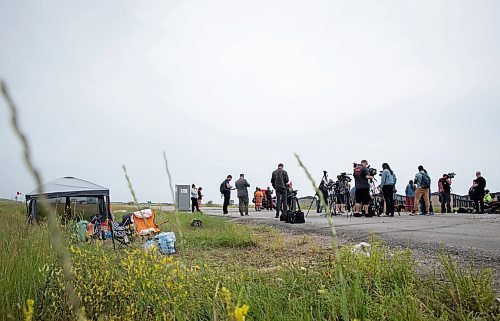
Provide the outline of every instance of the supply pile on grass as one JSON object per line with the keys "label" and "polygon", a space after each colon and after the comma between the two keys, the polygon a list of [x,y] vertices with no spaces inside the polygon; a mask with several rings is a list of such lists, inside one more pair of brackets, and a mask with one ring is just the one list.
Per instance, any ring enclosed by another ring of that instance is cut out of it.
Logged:
{"label": "supply pile on grass", "polygon": [[[432,276],[425,277],[417,276],[410,251],[391,252],[380,243],[372,244],[370,256],[354,255],[348,247],[341,248],[337,260],[330,250],[317,247],[304,237],[285,242],[281,233],[268,228],[241,226],[222,219],[197,215],[164,213],[158,212],[158,221],[169,220],[161,229],[177,232],[178,255],[167,257],[145,252],[138,249],[112,250],[111,245],[94,242],[71,245],[71,255],[76,275],[74,282],[88,319],[137,320],[245,320],[349,320],[353,319],[368,320],[485,320],[498,319],[499,309],[495,302],[491,272],[460,271],[448,258],[443,257],[443,267],[438,279]],[[33,315],[35,319],[54,320],[69,320],[74,316],[66,304],[62,275],[59,268],[55,266],[43,227],[26,227],[23,222],[22,208],[3,207],[1,213],[13,218],[11,232],[2,231],[4,252],[20,252],[15,258],[2,253],[2,276],[11,275],[2,286],[1,314],[7,319],[20,319],[26,312],[28,299],[34,299]],[[203,228],[193,228],[189,224],[194,218],[203,220]],[[18,292],[16,282],[24,277],[26,271],[32,284],[21,283]],[[32,250],[40,246],[40,252]]]}

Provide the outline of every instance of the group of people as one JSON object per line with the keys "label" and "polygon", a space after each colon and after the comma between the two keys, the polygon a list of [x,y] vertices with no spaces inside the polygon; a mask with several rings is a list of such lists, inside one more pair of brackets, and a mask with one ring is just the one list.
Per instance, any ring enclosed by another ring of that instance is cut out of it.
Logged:
{"label": "group of people", "polygon": [[492,198],[489,192],[486,188],[486,180],[482,176],[480,171],[476,172],[476,177],[473,181],[472,185],[469,190],[469,195],[472,201],[474,201],[476,213],[484,214],[484,208],[485,202],[488,203],[492,201]]}
{"label": "group of people", "polygon": [[[223,197],[223,214],[228,214],[228,208],[231,197],[231,191],[237,190],[237,195],[239,202],[239,211],[241,216],[248,216],[249,196],[248,188],[251,186],[246,179],[244,174],[240,174],[239,179],[235,182],[235,186],[231,185],[232,175],[228,175],[226,179],[222,183],[220,187],[220,191]],[[276,218],[279,218],[280,211],[286,214],[287,208],[287,195],[290,182],[287,172],[283,169],[284,165],[280,163],[277,168],[272,174],[271,179],[271,183],[276,193],[276,205],[274,206],[276,210]],[[267,190],[262,190],[257,187],[254,194],[256,207],[259,210],[263,208],[273,209],[272,191],[268,186]],[[264,206],[264,201],[266,201],[266,206]]]}
{"label": "group of people", "polygon": [[253,202],[255,203],[255,207],[256,211],[261,211],[265,209],[267,210],[271,210],[274,208],[273,203],[273,195],[272,197],[273,191],[269,188],[271,187],[267,187],[267,189],[262,189],[258,187],[256,187],[256,189],[254,193],[254,197]]}
{"label": "group of people", "polygon": [[[357,216],[368,215],[369,211],[369,207],[372,202],[372,198],[371,191],[373,191],[375,177],[373,172],[369,168],[368,160],[362,160],[360,164],[356,164],[353,173],[355,183],[354,200],[355,205],[354,208],[353,216]],[[380,185],[375,188],[382,193],[384,200],[384,211],[387,216],[394,216],[395,208],[394,196],[397,179],[395,174],[388,163],[383,163],[382,166]]]}
{"label": "group of people", "polygon": [[[394,217],[395,207],[395,196],[397,179],[396,175],[387,162],[382,164],[380,184],[375,186],[375,177],[376,171],[371,169],[367,161],[363,159],[360,164],[356,164],[353,172],[354,186],[349,195],[354,198],[354,216],[368,215],[370,206],[373,202],[373,194],[378,193],[383,194],[384,204],[384,213],[388,216]],[[431,199],[431,179],[426,169],[420,165],[414,179],[409,181],[405,191],[406,197],[406,210],[414,216],[419,209],[425,215],[433,215],[433,209]],[[227,214],[232,190],[237,190],[237,196],[239,200],[239,211],[242,216],[248,215],[249,196],[248,189],[250,185],[242,173],[233,188],[231,184],[232,176],[228,175],[221,185],[221,193],[224,199],[223,206],[223,214]],[[287,198],[291,184],[287,173],[284,169],[284,165],[280,163],[271,176],[271,183],[276,193],[276,218],[282,213],[287,213]],[[478,170],[471,189],[471,198],[474,202],[477,213],[484,213],[484,200],[490,195],[486,191],[486,181]],[[437,182],[442,213],[451,213],[451,189],[453,174],[444,174]],[[272,190],[268,187],[266,191],[257,187],[254,196],[257,210],[268,208],[272,209]],[[344,211],[343,203],[347,202],[342,192],[342,197],[338,199],[338,210]],[[197,200],[201,200],[201,187],[196,195]],[[193,183],[192,198],[194,199],[195,187]],[[266,199],[268,206],[264,205]]]}
{"label": "group of people", "polygon": [[[422,215],[433,215],[433,205],[431,199],[431,179],[426,169],[420,165],[416,174],[414,180],[410,180],[406,188],[406,210],[410,212],[410,215],[416,215],[416,212],[420,209]],[[370,190],[373,190],[374,180],[373,172],[369,171],[369,166],[367,160],[363,160],[354,169],[355,190],[354,197],[355,199],[354,216],[359,216],[368,213],[371,200]],[[381,180],[377,190],[382,193],[384,201],[384,211],[387,216],[394,216],[395,206],[395,187],[397,179],[395,174],[387,162],[382,164]],[[470,192],[471,200],[474,201],[476,213],[484,213],[484,201],[491,201],[491,196],[486,188],[486,181],[478,170]],[[441,213],[451,213],[451,190],[452,180],[454,173],[442,175],[438,182],[439,199],[441,204]]]}
{"label": "group of people", "polygon": [[[433,215],[433,208],[431,198],[431,180],[426,170],[421,166],[418,167],[419,172],[415,175],[415,180],[410,180],[405,190],[406,198],[406,208],[409,212],[411,209],[413,216],[420,204],[422,214]],[[482,177],[481,172],[477,171],[476,174],[476,179],[473,180],[473,184],[469,190],[469,197],[474,203],[475,213],[484,213],[484,201],[488,202],[491,201],[491,196],[486,188],[486,180]],[[443,174],[441,178],[438,181],[439,198],[441,206],[441,213],[452,213],[451,202],[451,194],[452,176],[449,174]]]}
{"label": "group of people", "polygon": [[191,197],[191,206],[192,212],[195,212],[195,208],[197,212],[201,212],[202,199],[203,197],[202,191],[202,187],[197,188],[195,184],[192,184],[190,193]]}

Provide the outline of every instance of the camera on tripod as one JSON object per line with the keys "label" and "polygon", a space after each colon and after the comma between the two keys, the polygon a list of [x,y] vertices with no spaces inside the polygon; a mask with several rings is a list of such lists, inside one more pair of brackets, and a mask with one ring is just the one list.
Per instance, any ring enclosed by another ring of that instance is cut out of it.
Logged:
{"label": "camera on tripod", "polygon": [[369,175],[374,177],[375,176],[377,175],[378,171],[377,169],[373,168],[371,168],[368,166]]}
{"label": "camera on tripod", "polygon": [[337,180],[340,182],[350,182],[351,180],[351,179],[346,172],[344,172],[337,175]]}
{"label": "camera on tripod", "polygon": [[288,198],[296,198],[298,194],[298,190],[290,190],[287,195]]}
{"label": "camera on tripod", "polygon": [[446,174],[446,176],[450,178],[454,178],[456,174],[454,172]]}

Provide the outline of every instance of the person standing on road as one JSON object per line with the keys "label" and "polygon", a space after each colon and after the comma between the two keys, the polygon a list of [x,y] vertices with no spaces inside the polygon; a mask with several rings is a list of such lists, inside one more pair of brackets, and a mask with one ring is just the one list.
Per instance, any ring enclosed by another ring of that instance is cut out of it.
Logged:
{"label": "person standing on road", "polygon": [[254,193],[255,203],[255,207],[256,211],[261,211],[263,208],[263,202],[265,194],[263,193],[259,187],[257,187],[255,192]]}
{"label": "person standing on road", "polygon": [[415,176],[415,181],[417,188],[415,194],[414,207],[412,213],[409,215],[415,215],[421,198],[425,199],[424,200],[424,208],[425,210],[423,214],[427,214],[427,209],[429,209],[430,205],[429,190],[431,182],[430,177],[427,172],[421,164],[418,168],[418,172]]}
{"label": "person standing on road", "polygon": [[361,216],[362,211],[363,209],[364,214],[368,216],[368,209],[371,198],[370,193],[370,180],[373,179],[368,169],[368,162],[362,159],[361,164],[356,164],[353,174],[355,182],[355,210],[353,216]]}
{"label": "person standing on road", "polygon": [[287,172],[283,169],[284,165],[280,163],[275,171],[273,171],[271,179],[271,183],[273,187],[276,191],[277,200],[276,205],[276,218],[279,218],[280,210],[281,210],[283,214],[287,214],[287,187],[289,182],[289,178]]}
{"label": "person standing on road", "polygon": [[191,189],[190,196],[191,194],[192,212],[194,213],[196,207],[197,212],[201,212],[200,211],[198,204],[198,190],[195,185],[196,184],[192,184]]}
{"label": "person standing on road", "polygon": [[433,216],[434,214],[434,212],[432,200],[432,193],[431,188],[428,189],[429,193],[429,206],[428,210],[429,211],[425,210],[425,203],[422,197],[419,204],[420,206],[421,215],[426,215]]}
{"label": "person standing on road", "polygon": [[202,192],[202,187],[198,187],[198,207],[200,210],[201,212],[202,202],[203,195]]}
{"label": "person standing on road", "polygon": [[228,175],[227,177],[222,183],[220,187],[220,191],[222,195],[224,200],[223,203],[223,214],[228,214],[228,207],[230,202],[231,194],[231,190],[234,190],[234,188],[230,183],[232,179],[232,175]]}
{"label": "person standing on road", "polygon": [[481,176],[481,172],[477,170],[476,174],[475,185],[474,187],[475,195],[474,203],[475,201],[475,207],[476,213],[484,214],[484,199],[486,184],[486,180]]}
{"label": "person standing on road", "polygon": [[451,178],[447,174],[443,174],[442,178],[438,179],[439,198],[441,205],[441,213],[450,213],[452,212],[451,207],[451,186],[452,182]]}
{"label": "person standing on road", "polygon": [[413,209],[414,200],[415,196],[416,187],[413,181],[414,180],[410,180],[408,185],[407,185],[405,190],[406,198],[406,210],[407,212],[411,212]]}
{"label": "person standing on road", "polygon": [[235,182],[235,186],[237,191],[237,195],[239,202],[239,211],[241,216],[245,216],[244,215],[248,216],[248,207],[249,203],[248,188],[250,185],[247,181],[244,176],[244,174],[240,174],[240,178]]}
{"label": "person standing on road", "polygon": [[271,187],[267,187],[267,190],[265,191],[266,201],[266,209],[268,210],[272,210],[273,208],[273,204],[272,197],[273,191],[269,188]]}
{"label": "person standing on road", "polygon": [[389,163],[383,163],[382,166],[383,170],[381,174],[381,181],[380,186],[382,190],[383,195],[385,204],[386,212],[385,214],[389,216],[394,217],[394,191],[397,180],[396,176],[388,164]]}

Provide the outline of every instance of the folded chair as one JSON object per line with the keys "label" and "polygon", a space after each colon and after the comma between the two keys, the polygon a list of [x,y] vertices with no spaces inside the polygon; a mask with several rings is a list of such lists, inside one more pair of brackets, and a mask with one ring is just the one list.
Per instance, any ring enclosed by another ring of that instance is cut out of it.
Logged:
{"label": "folded chair", "polygon": [[155,222],[155,213],[154,209],[145,209],[133,213],[131,218],[135,228],[136,232],[139,236],[151,236],[161,231],[160,230]]}

